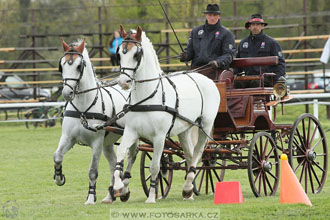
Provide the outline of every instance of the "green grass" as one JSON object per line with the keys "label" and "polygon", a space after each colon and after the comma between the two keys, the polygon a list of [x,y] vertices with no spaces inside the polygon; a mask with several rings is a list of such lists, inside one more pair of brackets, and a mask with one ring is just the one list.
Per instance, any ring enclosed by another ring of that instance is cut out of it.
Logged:
{"label": "green grass", "polygon": [[[90,148],[77,145],[64,156],[63,171],[66,177],[66,185],[59,187],[53,183],[53,154],[57,147],[61,132],[61,127],[28,129],[22,124],[8,125],[3,123],[0,127],[0,138],[1,142],[0,153],[0,219],[6,219],[2,206],[8,201],[16,200],[19,206],[17,219],[110,219],[109,210],[124,209],[130,210],[146,208],[171,210],[186,209],[198,211],[209,208],[220,211],[220,219],[330,219],[330,180],[329,173],[325,186],[320,194],[308,194],[314,207],[310,207],[300,204],[280,204],[279,188],[274,197],[255,198],[252,192],[248,181],[247,170],[227,170],[225,176],[225,181],[240,181],[244,198],[244,204],[218,205],[213,205],[213,196],[203,194],[199,197],[195,197],[195,201],[183,201],[181,195],[182,186],[184,181],[182,172],[176,171],[171,191],[165,200],[158,200],[156,204],[147,205],[144,203],[146,199],[140,182],[139,167],[139,157],[134,166],[132,175],[133,177],[130,181],[131,197],[128,202],[123,203],[118,200],[110,205],[101,204],[101,201],[107,193],[107,189],[109,181],[109,173],[106,161],[103,155],[100,163],[97,187],[97,204],[93,206],[84,206],[88,188],[88,171],[91,158],[91,152]],[[299,114],[304,112],[304,107],[286,107],[286,115],[282,116],[278,113],[278,119],[282,122],[293,123]],[[321,107],[319,115],[324,130],[330,129],[330,121],[325,118],[325,107]],[[330,140],[329,131],[326,138]]]}

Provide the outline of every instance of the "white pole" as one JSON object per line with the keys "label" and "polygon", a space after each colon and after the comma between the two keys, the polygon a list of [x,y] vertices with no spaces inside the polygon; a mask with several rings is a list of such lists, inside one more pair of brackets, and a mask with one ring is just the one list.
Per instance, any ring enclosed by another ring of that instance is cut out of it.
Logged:
{"label": "white pole", "polygon": [[[314,116],[318,119],[318,99],[314,99],[313,102],[313,112]],[[316,131],[315,138],[319,138],[319,133],[317,132]],[[315,123],[314,125],[314,130],[315,128]]]}
{"label": "white pole", "polygon": [[318,99],[314,99],[313,102],[313,112],[314,116],[318,119]]}

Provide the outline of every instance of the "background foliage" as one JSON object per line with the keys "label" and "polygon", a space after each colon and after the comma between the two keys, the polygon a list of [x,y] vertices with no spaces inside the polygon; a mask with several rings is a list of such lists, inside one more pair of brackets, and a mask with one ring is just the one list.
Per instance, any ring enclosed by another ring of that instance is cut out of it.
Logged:
{"label": "background foliage", "polygon": [[[14,47],[18,48],[39,47],[54,47],[61,48],[60,36],[64,38],[68,43],[80,38],[87,37],[88,48],[106,48],[114,30],[118,29],[120,24],[124,24],[127,29],[135,28],[140,25],[154,44],[165,43],[166,36],[169,36],[169,43],[174,44],[171,48],[170,55],[174,56],[181,52],[173,33],[162,33],[158,31],[171,28],[166,23],[165,17],[158,2],[154,0],[68,0],[0,0],[0,48]],[[250,33],[243,28],[245,23],[253,13],[261,13],[270,27],[264,32],[273,37],[285,37],[305,35],[322,35],[329,34],[330,22],[330,5],[328,0],[280,0],[276,1],[266,0],[162,0],[163,5],[167,8],[169,17],[175,29],[192,28],[205,22],[203,12],[208,3],[219,3],[222,14],[221,21],[223,25],[231,29],[235,34],[237,39],[241,39]],[[62,49],[55,51],[37,51],[46,59],[54,60],[53,67],[57,66],[57,61],[62,55]],[[23,50],[19,50],[15,52],[7,53],[0,52],[0,60],[18,60]],[[314,40],[307,43],[309,48],[320,48],[324,46],[325,40]],[[190,32],[177,32],[180,42],[185,46]],[[280,42],[283,50],[293,49],[297,42],[296,41]],[[53,79],[52,76],[44,74],[42,80]],[[294,55],[294,58],[304,58],[304,53]],[[307,54],[311,57],[320,57],[320,53]],[[49,67],[49,64],[37,64],[37,67]],[[19,65],[22,67],[31,68],[32,64]],[[0,68],[13,68],[6,64]],[[293,71],[301,71],[300,67],[296,67]],[[100,40],[100,30],[103,34]],[[173,59],[172,63],[180,61]],[[36,36],[34,43],[32,36]],[[96,67],[102,63],[95,63]],[[160,55],[165,57],[165,52]]]}

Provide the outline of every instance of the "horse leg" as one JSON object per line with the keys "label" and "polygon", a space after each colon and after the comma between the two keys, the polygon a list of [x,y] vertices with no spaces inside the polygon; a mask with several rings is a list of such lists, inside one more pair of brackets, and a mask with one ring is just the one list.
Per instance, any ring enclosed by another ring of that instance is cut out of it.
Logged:
{"label": "horse leg", "polygon": [[115,193],[115,197],[120,197],[122,193],[123,187],[124,189],[124,184],[122,180],[122,174],[123,168],[124,158],[127,152],[127,149],[131,147],[137,140],[138,138],[136,133],[131,131],[130,132],[128,128],[125,128],[124,133],[121,144],[117,147],[117,161],[114,174],[114,186],[113,188]]}
{"label": "horse leg", "polygon": [[[187,166],[186,169],[187,174],[188,174],[188,170],[191,165],[192,160],[193,152],[194,147],[197,142],[197,139],[194,144],[193,138],[193,134],[192,136],[194,126],[179,135],[178,136],[180,142],[180,146],[181,146],[184,152],[184,154]],[[188,191],[190,190],[190,186],[187,186],[185,183],[182,188]],[[193,195],[191,195],[190,200],[193,200]],[[186,178],[188,176],[185,176],[185,180]],[[198,134],[195,135],[198,136]]]}
{"label": "horse leg", "polygon": [[113,183],[114,179],[113,178],[115,165],[116,163],[116,156],[113,145],[112,143],[110,146],[103,146],[103,153],[106,158],[107,159],[110,171],[110,175],[111,179],[110,184],[108,189],[108,193],[106,197],[102,200],[102,203],[111,204],[114,200],[115,202],[116,197],[114,197],[113,190]]}
{"label": "horse leg", "polygon": [[[203,131],[199,129],[198,132],[198,141],[194,149],[191,165],[189,168],[186,178],[186,180],[183,186],[183,188],[182,195],[184,199],[193,199],[193,184],[192,184],[194,180],[196,172],[196,168],[197,164],[200,159],[203,152],[207,137]],[[204,128],[207,133],[210,133],[211,129],[205,129],[205,126]]]}
{"label": "horse leg", "polygon": [[62,135],[59,142],[58,147],[54,154],[53,158],[54,162],[54,182],[59,186],[61,186],[65,184],[65,177],[63,173],[62,175],[62,163],[64,155],[67,151],[71,149],[74,144],[74,141],[70,138],[66,136]]}
{"label": "horse leg", "polygon": [[123,202],[129,201],[128,200],[130,196],[130,192],[128,187],[129,183],[129,178],[131,178],[131,170],[136,159],[136,158],[138,151],[138,142],[137,142],[131,146],[128,151],[127,166],[123,176],[123,181],[124,187],[121,193],[120,200]]}
{"label": "horse leg", "polygon": [[156,203],[157,190],[158,186],[158,175],[160,168],[160,161],[163,151],[165,139],[165,136],[158,136],[153,139],[153,148],[154,150],[153,157],[150,164],[151,181],[150,182],[149,195],[146,201],[146,203]]}
{"label": "horse leg", "polygon": [[91,165],[89,171],[89,180],[90,178],[89,185],[89,190],[86,202],[85,201],[85,205],[94,205],[96,201],[96,183],[98,175],[98,167],[102,150],[103,142],[104,138],[102,135],[101,138],[96,139],[92,145],[92,150],[93,152]]}
{"label": "horse leg", "polygon": [[183,149],[185,158],[187,165],[187,169],[190,167],[192,158],[193,151],[194,145],[191,138],[191,129],[189,129],[180,134],[178,136],[181,148]]}

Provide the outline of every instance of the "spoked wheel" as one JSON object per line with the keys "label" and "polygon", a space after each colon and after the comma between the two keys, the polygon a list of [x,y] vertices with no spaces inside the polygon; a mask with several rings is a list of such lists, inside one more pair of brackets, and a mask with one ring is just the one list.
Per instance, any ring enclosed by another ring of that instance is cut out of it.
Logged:
{"label": "spoked wheel", "polygon": [[26,128],[30,128],[35,127],[33,128],[42,127],[47,127],[47,121],[38,121],[38,119],[41,119],[45,117],[41,114],[41,113],[39,108],[35,108],[28,110],[28,111],[25,115],[25,119],[30,120],[25,122]]}
{"label": "spoked wheel", "polygon": [[250,185],[253,192],[256,197],[265,196],[271,196],[275,195],[279,182],[280,167],[279,164],[279,157],[277,152],[276,145],[274,140],[269,133],[263,132],[259,132],[253,136],[248,154],[248,173]]}
{"label": "spoked wheel", "polygon": [[328,159],[327,146],[325,134],[319,122],[313,115],[307,113],[300,116],[295,122],[291,131],[288,148],[289,152],[289,157],[288,155],[289,162],[293,170],[297,176],[306,193],[308,192],[317,193],[321,191],[326,179],[328,165],[327,164]]}
{"label": "spoked wheel", "polygon": [[218,157],[219,155],[215,153],[210,153],[204,152],[202,156],[202,160],[203,161],[198,164],[197,170],[193,184],[194,186],[193,190],[195,194],[197,196],[201,194],[203,190],[203,186],[205,189],[205,194],[214,193],[215,191],[215,186],[216,182],[220,182],[223,181],[225,173],[225,169],[220,169],[225,166],[226,161],[224,160],[220,160]]}
{"label": "spoked wheel", "polygon": [[[158,193],[159,199],[161,199],[165,198],[168,194],[171,187],[173,176],[173,170],[172,166],[173,160],[172,155],[164,153],[162,154],[160,165],[160,170],[158,176]],[[151,176],[149,169],[150,167],[150,163],[152,159],[152,152],[142,151],[140,163],[140,176],[143,189],[147,197],[149,196],[149,188],[150,184]]]}

